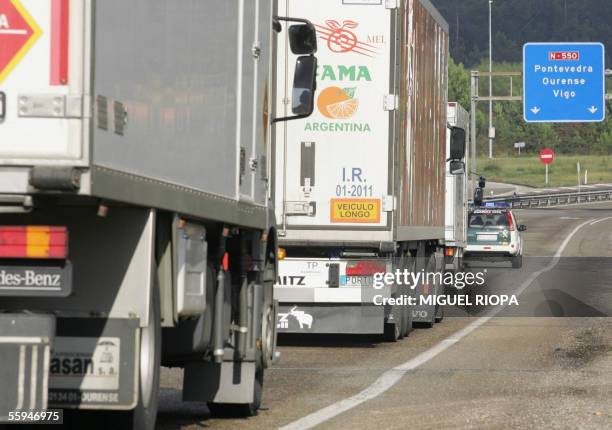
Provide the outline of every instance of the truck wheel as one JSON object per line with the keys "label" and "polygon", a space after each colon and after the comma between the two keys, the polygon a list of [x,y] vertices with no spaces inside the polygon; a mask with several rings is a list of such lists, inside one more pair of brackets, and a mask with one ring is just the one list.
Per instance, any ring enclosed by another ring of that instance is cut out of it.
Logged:
{"label": "truck wheel", "polygon": [[384,332],[383,337],[385,341],[390,342],[396,342],[402,338],[402,326],[401,315],[400,317],[400,321],[392,322],[391,323],[385,322],[384,325]]}
{"label": "truck wheel", "polygon": [[273,301],[273,287],[276,277],[274,262],[267,261],[264,270],[263,278],[264,290],[269,290],[271,293],[269,298],[264,293],[264,306],[262,318],[261,348],[263,369],[267,368],[272,365],[276,348],[276,316],[275,307]]}
{"label": "truck wheel", "polygon": [[[436,266],[436,262],[435,253],[431,253],[426,256],[427,261],[425,264],[425,269],[426,273],[434,272],[438,269]],[[438,306],[434,307],[433,315],[431,315],[431,319],[429,321],[418,324],[424,328],[431,328],[435,325],[436,317],[438,310]],[[439,286],[434,284],[434,290],[436,294]]]}
{"label": "truck wheel", "polygon": [[117,428],[127,428],[135,430],[154,430],[158,411],[161,359],[161,318],[159,285],[156,277],[151,290],[149,318],[147,327],[141,328],[140,341],[139,372],[139,389],[137,405],[131,412],[118,412],[113,415]]}
{"label": "truck wheel", "polygon": [[[444,318],[444,306],[436,304],[435,311],[435,323],[441,323]],[[446,295],[446,286],[443,281],[438,287],[439,291],[438,292],[439,295]],[[442,274],[443,279],[445,274],[444,258],[443,256],[441,266],[442,267],[438,268],[436,266],[436,270],[439,270]],[[460,259],[457,259],[458,267],[461,267],[461,263]]]}
{"label": "truck wheel", "polygon": [[435,322],[438,323],[442,322],[444,318],[444,306],[438,306],[436,309],[435,318]]}
{"label": "truck wheel", "polygon": [[274,360],[275,346],[275,328],[274,324],[276,323],[275,318],[274,305],[267,305],[263,312],[262,331],[262,336],[261,343],[263,366],[265,368],[270,368]]}
{"label": "truck wheel", "polygon": [[161,319],[159,286],[156,279],[151,291],[149,321],[147,327],[141,329],[140,355],[139,366],[140,382],[139,386],[140,390],[137,407],[132,411],[133,430],[153,430],[155,426],[158,408],[159,398],[160,373],[161,361]]}
{"label": "truck wheel", "polygon": [[519,256],[512,257],[512,267],[515,268],[521,268],[522,266],[522,255],[517,255]]}
{"label": "truck wheel", "polygon": [[[207,405],[212,415],[220,417],[246,417],[255,416],[261,405],[264,377],[264,369],[272,364],[276,341],[275,336],[275,318],[274,305],[270,303],[264,303],[264,309],[262,315],[261,349],[256,349],[256,368],[254,385],[253,402],[246,404],[214,403],[208,403]],[[265,265],[263,277],[264,289],[269,286],[271,291],[276,278],[274,263],[268,260]],[[266,301],[266,294],[264,294],[264,301]],[[270,296],[268,300],[273,299]]]}
{"label": "truck wheel", "polygon": [[[408,305],[402,306],[403,312],[403,334],[406,338],[413,330],[412,313],[412,307]],[[402,266],[402,270],[414,271],[415,267],[413,261],[408,258],[410,257],[404,256],[404,263]],[[410,295],[412,291],[410,288],[407,288],[406,294]],[[408,264],[405,263],[408,262]]]}

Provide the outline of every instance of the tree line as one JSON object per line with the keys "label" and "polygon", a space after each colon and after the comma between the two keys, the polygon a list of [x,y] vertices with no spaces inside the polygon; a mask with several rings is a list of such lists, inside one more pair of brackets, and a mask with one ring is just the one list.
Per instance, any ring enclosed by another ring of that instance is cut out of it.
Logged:
{"label": "tree line", "polygon": [[[522,47],[525,42],[568,41],[598,41],[611,48],[606,53],[608,68],[610,68],[612,51],[612,1],[606,0],[495,0],[493,6],[494,52],[494,71],[522,71]],[[494,124],[496,131],[494,156],[515,155],[514,142],[526,142],[526,152],[535,152],[544,147],[552,148],[562,154],[612,154],[612,125],[610,103],[607,108],[606,122],[585,124],[568,123],[560,124],[528,124],[523,121],[522,102],[494,102]],[[488,71],[488,0],[432,0],[450,24],[451,56],[449,71],[449,101],[459,101],[468,111],[470,107],[470,70]],[[488,154],[488,103],[479,103],[477,115],[477,146],[479,154]],[[493,84],[493,93],[497,95],[508,95],[510,90],[510,79],[496,78]],[[513,81],[514,96],[522,93],[522,79],[516,76]],[[488,94],[488,79],[480,78],[479,94]],[[607,82],[608,88],[612,82],[609,78]]]}

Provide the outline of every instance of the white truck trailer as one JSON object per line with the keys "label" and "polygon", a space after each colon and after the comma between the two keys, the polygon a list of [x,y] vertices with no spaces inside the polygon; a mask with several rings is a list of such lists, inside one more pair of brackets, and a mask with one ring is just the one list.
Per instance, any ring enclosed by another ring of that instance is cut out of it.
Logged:
{"label": "white truck trailer", "polygon": [[275,121],[275,37],[289,33],[294,51],[303,54],[297,59],[293,113],[302,118],[311,112],[316,70],[314,27],[306,22],[296,24],[275,15],[275,0],[214,2],[171,0],[1,0],[0,5],[0,361],[0,423],[14,411],[51,408],[98,409],[110,411],[95,418],[114,420],[106,428],[154,429],[161,365],[184,367],[183,399],[208,402],[212,410],[224,409],[241,414],[254,414],[260,403],[264,371],[275,355],[275,304],[272,293],[276,270],[276,220],[269,201],[270,139]]}
{"label": "white truck trailer", "polygon": [[[467,243],[467,226],[469,187],[470,150],[468,146],[465,156],[466,173],[462,174],[452,174],[451,169],[451,161],[447,162],[446,173],[445,216],[445,270],[457,272],[463,270],[463,256]],[[450,153],[452,134],[454,129],[460,129],[465,133],[466,137],[470,136],[469,130],[470,120],[469,114],[458,102],[448,102],[447,121],[446,151]]]}
{"label": "white truck trailer", "polygon": [[[280,5],[282,14],[304,16],[315,24],[319,40],[318,94],[315,113],[302,123],[288,122],[276,129],[274,201],[279,222],[279,243],[286,255],[279,263],[279,276],[274,290],[280,304],[277,326],[279,332],[300,333],[385,333],[392,341],[406,335],[415,321],[431,324],[437,316],[435,307],[375,306],[373,294],[397,297],[408,292],[396,285],[374,292],[373,274],[398,269],[416,270],[441,268],[445,233],[445,193],[448,24],[428,0],[387,1],[319,0],[287,0]],[[286,109],[290,100],[288,79],[281,79],[294,59],[282,45],[278,51],[284,55],[279,61],[279,110]],[[420,285],[417,293],[436,294],[438,285]]]}

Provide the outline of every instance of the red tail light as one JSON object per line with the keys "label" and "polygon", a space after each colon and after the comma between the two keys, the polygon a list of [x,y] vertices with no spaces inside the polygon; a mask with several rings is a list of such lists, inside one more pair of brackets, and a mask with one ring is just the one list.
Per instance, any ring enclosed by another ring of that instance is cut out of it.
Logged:
{"label": "red tail light", "polygon": [[506,212],[505,215],[507,220],[508,226],[508,230],[510,231],[514,231],[514,226],[511,213],[510,212]]}
{"label": "red tail light", "polygon": [[66,227],[42,226],[0,226],[0,258],[54,259],[65,259],[68,255],[68,232]]}
{"label": "red tail light", "polygon": [[454,256],[455,250],[455,248],[451,247],[446,247],[445,250],[445,255],[446,257],[450,257]]}
{"label": "red tail light", "polygon": [[366,261],[360,261],[350,262],[347,264],[346,273],[347,276],[365,275],[373,275],[376,273],[382,273],[386,272],[386,264],[382,262],[368,260]]}

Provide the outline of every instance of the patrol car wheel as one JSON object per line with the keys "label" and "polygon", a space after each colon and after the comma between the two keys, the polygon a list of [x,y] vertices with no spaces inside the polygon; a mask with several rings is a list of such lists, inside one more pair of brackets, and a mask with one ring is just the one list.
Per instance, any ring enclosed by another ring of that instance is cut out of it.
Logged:
{"label": "patrol car wheel", "polygon": [[517,255],[519,256],[512,257],[512,267],[516,269],[517,268],[521,268],[522,266],[522,255]]}

